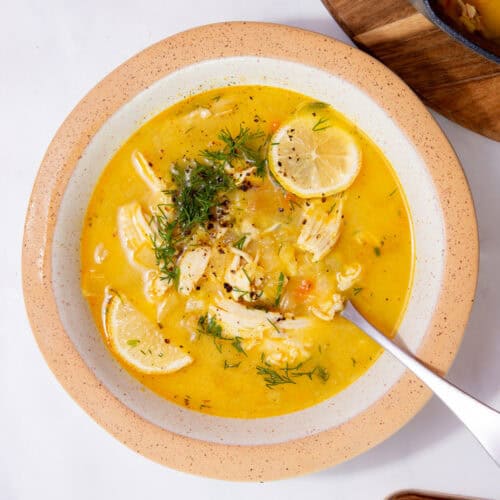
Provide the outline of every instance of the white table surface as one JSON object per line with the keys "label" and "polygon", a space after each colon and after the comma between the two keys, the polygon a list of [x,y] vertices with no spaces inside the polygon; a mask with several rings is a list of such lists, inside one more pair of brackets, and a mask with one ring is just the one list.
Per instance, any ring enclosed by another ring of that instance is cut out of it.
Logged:
{"label": "white table surface", "polygon": [[[193,26],[225,20],[254,20],[284,23],[317,31],[347,41],[346,37],[318,0],[234,0],[130,1],[4,0],[0,5],[0,158],[1,180],[0,211],[2,215],[0,255],[0,340],[0,499],[80,500],[114,498],[122,500],[162,498],[245,499],[255,498],[289,499],[317,498],[377,500],[399,489],[414,488],[445,491],[491,499],[500,499],[500,472],[471,436],[435,398],[399,433],[369,452],[335,468],[301,478],[263,484],[229,483],[190,476],[162,467],[127,449],[91,420],[62,389],[46,365],[35,344],[26,318],[21,288],[20,257],[23,226],[27,202],[40,160],[58,126],[84,94],[118,64],[153,42]],[[435,116],[460,156],[472,189],[478,214],[481,244],[481,266],[477,299],[463,345],[448,378],[492,405],[500,406],[500,145]]]}

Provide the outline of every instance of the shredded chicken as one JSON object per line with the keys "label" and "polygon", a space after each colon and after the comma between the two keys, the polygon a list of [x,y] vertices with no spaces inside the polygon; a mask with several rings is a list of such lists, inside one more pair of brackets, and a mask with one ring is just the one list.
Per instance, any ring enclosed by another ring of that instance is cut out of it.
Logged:
{"label": "shredded chicken", "polygon": [[343,272],[337,272],[336,277],[338,285],[338,289],[341,291],[345,291],[353,286],[360,276],[362,269],[360,264],[353,264],[345,268]]}
{"label": "shredded chicken", "polygon": [[96,264],[102,264],[105,260],[107,257],[109,253],[107,249],[105,248],[103,243],[99,243],[95,248],[94,255],[94,260]]}
{"label": "shredded chicken", "polygon": [[318,202],[316,200],[309,202],[309,206],[304,206],[302,229],[297,242],[298,247],[303,250],[312,253],[314,262],[321,260],[333,247],[337,241],[340,234],[342,215],[343,201],[339,198],[338,202],[330,213],[324,203]]}
{"label": "shredded chicken", "polygon": [[318,307],[312,306],[310,309],[311,313],[320,319],[327,321],[332,321],[336,313],[342,311],[344,307],[344,300],[340,294],[335,293],[329,301],[322,302]]}
{"label": "shredded chicken", "polygon": [[135,201],[125,205],[121,206],[118,210],[117,224],[118,228],[118,233],[122,247],[130,264],[139,269],[150,268],[155,268],[155,260],[151,242],[152,231],[144,216],[142,209],[139,203]]}
{"label": "shredded chicken", "polygon": [[210,259],[211,250],[210,247],[201,246],[193,249],[186,250],[181,257],[178,264],[179,268],[179,279],[178,290],[180,294],[187,296],[191,293],[194,288],[203,275]]}
{"label": "shredded chicken", "polygon": [[135,169],[138,174],[153,192],[164,192],[167,188],[164,182],[158,177],[157,177],[152,168],[143,154],[139,151],[135,150],[131,156],[131,160],[133,165]]}
{"label": "shredded chicken", "polygon": [[209,315],[214,316],[222,326],[226,336],[231,337],[240,337],[244,339],[253,338],[262,338],[264,333],[268,334],[272,337],[285,337],[286,330],[302,329],[307,327],[310,323],[307,318],[292,318],[288,319],[279,313],[269,312],[258,309],[252,309],[232,300],[226,299],[217,299],[216,304],[209,307]]}
{"label": "shredded chicken", "polygon": [[[264,338],[260,344],[259,349],[263,356],[263,360],[268,364],[279,367],[289,366],[293,366],[307,359],[311,354],[312,344],[309,342],[305,343],[297,339],[289,337],[279,339],[277,338]],[[245,342],[242,346],[246,347]]]}
{"label": "shredded chicken", "polygon": [[151,269],[143,272],[143,280],[144,292],[146,299],[150,302],[155,303],[164,296],[166,292],[170,287],[171,283],[166,280],[161,279],[159,271],[155,269]]}

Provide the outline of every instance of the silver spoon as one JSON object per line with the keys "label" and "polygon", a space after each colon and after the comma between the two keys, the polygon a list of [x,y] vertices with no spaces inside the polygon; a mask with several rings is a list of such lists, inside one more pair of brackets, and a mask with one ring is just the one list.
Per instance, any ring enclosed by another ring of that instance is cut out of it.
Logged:
{"label": "silver spoon", "polygon": [[465,425],[488,453],[498,466],[500,466],[500,413],[462,391],[429,369],[414,357],[403,350],[374,327],[358,312],[351,302],[347,301],[342,316],[353,323],[408,368],[434,392]]}

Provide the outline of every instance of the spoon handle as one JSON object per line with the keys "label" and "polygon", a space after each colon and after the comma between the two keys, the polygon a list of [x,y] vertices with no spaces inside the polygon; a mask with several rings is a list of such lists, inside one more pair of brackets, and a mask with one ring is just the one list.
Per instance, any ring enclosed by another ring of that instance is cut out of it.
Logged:
{"label": "spoon handle", "polygon": [[342,316],[356,325],[409,369],[433,391],[466,426],[497,464],[500,466],[500,413],[467,394],[436,374],[411,355],[399,347],[391,340],[386,337],[368,322],[354,307],[351,303],[347,302]]}

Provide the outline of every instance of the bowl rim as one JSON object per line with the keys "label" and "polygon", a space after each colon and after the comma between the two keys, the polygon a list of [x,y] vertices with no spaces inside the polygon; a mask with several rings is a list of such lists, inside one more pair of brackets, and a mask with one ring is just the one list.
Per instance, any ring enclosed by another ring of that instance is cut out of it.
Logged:
{"label": "bowl rim", "polygon": [[314,435],[277,444],[256,446],[226,445],[187,438],[160,428],[139,416],[113,396],[85,364],[62,326],[52,287],[52,244],[58,212],[69,179],[79,159],[95,133],[120,107],[156,81],[181,68],[210,59],[240,56],[259,56],[289,60],[312,66],[337,75],[361,89],[380,105],[406,135],[421,156],[438,193],[445,229],[445,262],[439,298],[430,325],[416,355],[439,373],[446,373],[458,350],[473,303],[477,279],[479,250],[476,218],[471,193],[457,157],[445,136],[426,108],[404,82],[381,63],[357,49],[324,35],[283,25],[258,22],[225,22],[193,28],[160,41],[132,57],[99,82],[77,105],[59,128],[43,159],[33,187],[25,222],[22,257],[22,275],[24,298],[30,324],[39,347],[49,367],[70,396],[100,425],[128,447],[157,462],[178,470],[219,479],[259,481],[290,477],[326,468],[356,456],[388,438],[410,420],[430,398],[431,392],[414,376],[407,371],[377,402],[345,423]]}

